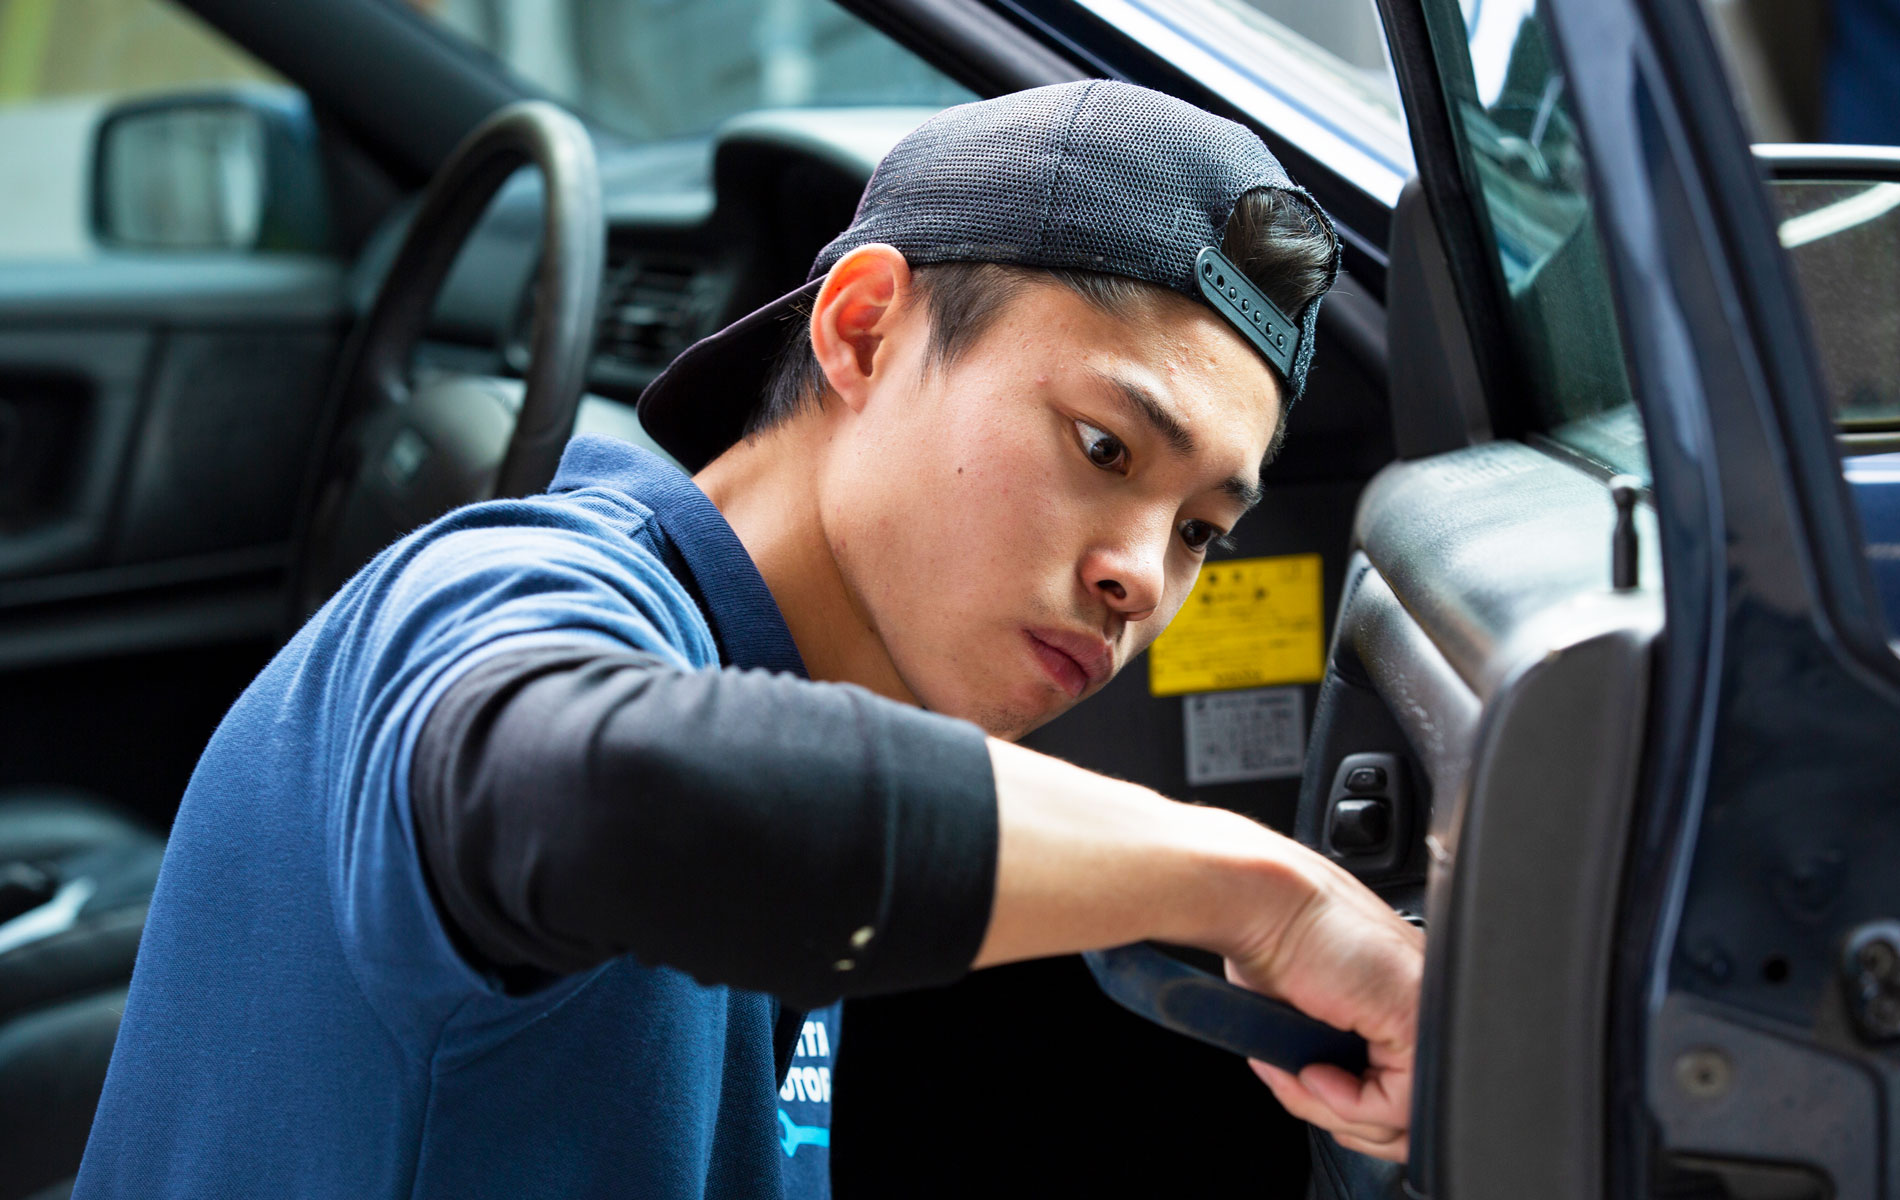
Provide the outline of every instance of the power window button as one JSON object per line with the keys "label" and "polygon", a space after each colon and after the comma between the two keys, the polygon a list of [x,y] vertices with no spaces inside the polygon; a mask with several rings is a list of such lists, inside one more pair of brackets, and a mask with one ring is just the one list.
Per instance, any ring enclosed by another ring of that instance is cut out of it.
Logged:
{"label": "power window button", "polygon": [[1391,829],[1391,813],[1388,804],[1382,799],[1360,798],[1341,800],[1334,806],[1329,831],[1330,844],[1338,851],[1350,853],[1365,853],[1382,848],[1389,840]]}
{"label": "power window button", "polygon": [[1376,766],[1357,766],[1347,772],[1344,785],[1348,791],[1362,794],[1383,792],[1387,784],[1387,776],[1383,768]]}

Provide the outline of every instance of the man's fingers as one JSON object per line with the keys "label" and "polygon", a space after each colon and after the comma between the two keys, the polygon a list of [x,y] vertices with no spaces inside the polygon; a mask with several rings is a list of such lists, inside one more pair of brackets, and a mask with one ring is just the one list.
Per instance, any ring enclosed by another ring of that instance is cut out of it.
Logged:
{"label": "man's fingers", "polygon": [[1409,1124],[1409,1077],[1392,1072],[1374,1072],[1367,1077],[1356,1076],[1335,1066],[1316,1064],[1301,1071],[1299,1080],[1306,1090],[1346,1121],[1403,1128]]}
{"label": "man's fingers", "polygon": [[1394,1162],[1406,1162],[1409,1154],[1409,1136],[1401,1136],[1390,1142],[1372,1142],[1341,1134],[1334,1134],[1335,1140],[1344,1148],[1358,1153]]}
{"label": "man's fingers", "polygon": [[1292,1112],[1291,1096],[1304,1108],[1316,1108],[1331,1114],[1328,1120],[1314,1122],[1333,1129],[1348,1123],[1373,1128],[1406,1128],[1409,1124],[1409,1087],[1387,1088],[1396,1081],[1376,1076],[1367,1081],[1333,1066],[1318,1064],[1309,1066],[1297,1077],[1272,1066],[1250,1060],[1257,1073]]}
{"label": "man's fingers", "polygon": [[1293,1074],[1256,1059],[1247,1059],[1248,1065],[1261,1080],[1284,1102],[1283,1093],[1310,1097],[1310,1094]]}
{"label": "man's fingers", "polygon": [[1298,1119],[1317,1124],[1324,1124],[1333,1119],[1330,1112],[1318,1098],[1312,1095],[1298,1079],[1289,1073],[1256,1060],[1248,1060],[1250,1066],[1267,1085],[1281,1105],[1292,1115]]}
{"label": "man's fingers", "polygon": [[1300,1078],[1255,1060],[1248,1061],[1258,1076],[1266,1083],[1289,1114],[1340,1137],[1351,1137],[1366,1144],[1389,1144],[1404,1136],[1404,1127],[1390,1124],[1349,1120],[1331,1108],[1303,1084]]}

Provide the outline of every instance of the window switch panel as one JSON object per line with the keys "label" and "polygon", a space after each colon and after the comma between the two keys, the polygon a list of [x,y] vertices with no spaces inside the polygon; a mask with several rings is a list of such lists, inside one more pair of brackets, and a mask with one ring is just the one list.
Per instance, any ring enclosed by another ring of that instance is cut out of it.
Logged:
{"label": "window switch panel", "polygon": [[1357,753],[1344,756],[1334,770],[1322,827],[1324,851],[1368,882],[1395,873],[1407,860],[1413,826],[1410,791],[1405,766],[1399,755],[1388,753]]}

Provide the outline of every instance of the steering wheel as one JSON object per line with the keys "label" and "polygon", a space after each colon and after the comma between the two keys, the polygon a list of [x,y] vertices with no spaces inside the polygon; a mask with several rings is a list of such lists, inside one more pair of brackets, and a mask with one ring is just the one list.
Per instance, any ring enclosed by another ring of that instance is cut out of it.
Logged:
{"label": "steering wheel", "polygon": [[[330,398],[319,464],[305,491],[306,522],[293,570],[292,595],[299,619],[316,609],[369,558],[399,536],[458,505],[481,499],[537,493],[551,480],[587,381],[605,252],[605,230],[598,170],[591,138],[579,121],[553,104],[529,100],[499,109],[466,137],[431,181],[368,313],[346,344]],[[507,380],[465,375],[415,376],[409,363],[445,277],[495,193],[521,166],[537,167],[544,186],[544,218],[525,389]]]}

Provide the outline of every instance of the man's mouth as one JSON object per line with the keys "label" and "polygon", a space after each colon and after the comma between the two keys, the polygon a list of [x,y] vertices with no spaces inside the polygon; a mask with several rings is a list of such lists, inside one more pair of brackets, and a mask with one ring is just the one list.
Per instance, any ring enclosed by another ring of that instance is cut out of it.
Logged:
{"label": "man's mouth", "polygon": [[1073,699],[1079,698],[1089,688],[1107,679],[1111,672],[1113,663],[1112,649],[1102,638],[1061,630],[1040,628],[1024,631],[1033,653],[1047,675]]}

